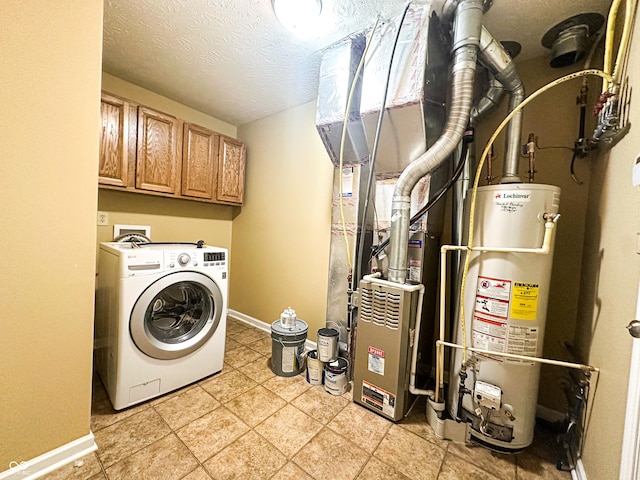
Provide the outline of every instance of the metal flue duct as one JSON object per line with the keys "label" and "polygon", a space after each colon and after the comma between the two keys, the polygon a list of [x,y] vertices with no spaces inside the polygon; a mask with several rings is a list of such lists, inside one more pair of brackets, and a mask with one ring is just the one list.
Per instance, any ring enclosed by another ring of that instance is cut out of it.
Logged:
{"label": "metal flue duct", "polygon": [[[509,112],[513,111],[525,99],[525,92],[524,87],[515,67],[515,63],[500,43],[491,34],[486,28],[482,27],[480,46],[480,58],[482,62],[503,86],[509,94]],[[501,183],[517,183],[521,181],[518,174],[523,111],[519,110],[508,124],[506,132],[504,162]]]}
{"label": "metal flue duct", "polygon": [[428,150],[405,169],[399,179],[395,189],[392,206],[389,275],[389,280],[396,283],[406,283],[407,247],[409,232],[410,210],[410,195],[413,188],[421,178],[443,164],[459,144],[468,121],[473,99],[474,80],[478,49],[480,43],[481,23],[483,12],[482,2],[478,0],[461,0],[456,7],[455,16],[453,51],[453,63],[451,77],[451,103],[446,125],[441,136]]}

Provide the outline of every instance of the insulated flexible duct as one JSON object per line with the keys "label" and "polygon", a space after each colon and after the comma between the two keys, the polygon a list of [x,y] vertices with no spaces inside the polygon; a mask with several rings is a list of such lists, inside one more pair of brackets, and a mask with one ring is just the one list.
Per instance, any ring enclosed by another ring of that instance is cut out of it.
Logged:
{"label": "insulated flexible duct", "polygon": [[478,47],[480,43],[481,23],[483,12],[481,0],[461,0],[457,5],[455,14],[453,50],[453,63],[451,75],[451,102],[446,124],[442,134],[431,148],[410,164],[402,173],[395,187],[392,204],[389,262],[389,281],[402,284],[406,282],[406,270],[410,215],[410,193],[420,179],[443,164],[459,144],[468,121],[473,99],[474,81]]}

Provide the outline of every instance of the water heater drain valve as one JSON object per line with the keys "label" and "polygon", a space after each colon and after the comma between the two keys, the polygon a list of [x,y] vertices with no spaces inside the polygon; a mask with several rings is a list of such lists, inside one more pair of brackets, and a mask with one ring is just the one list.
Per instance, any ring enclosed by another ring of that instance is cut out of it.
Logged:
{"label": "water heater drain valve", "polygon": [[487,408],[491,410],[499,410],[501,405],[502,393],[500,387],[481,381],[475,381],[474,396],[476,401],[479,406]]}

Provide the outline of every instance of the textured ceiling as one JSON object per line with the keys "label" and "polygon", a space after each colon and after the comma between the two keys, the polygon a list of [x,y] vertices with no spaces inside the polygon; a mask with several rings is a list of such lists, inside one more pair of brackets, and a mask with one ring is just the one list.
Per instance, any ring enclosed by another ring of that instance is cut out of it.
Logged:
{"label": "textured ceiling", "polygon": [[[275,18],[270,0],[105,0],[103,69],[109,73],[235,125],[240,125],[310,101],[316,97],[319,67],[322,49],[348,34],[373,24],[378,14],[384,19],[399,15],[407,2],[400,0],[323,0],[323,9],[319,27],[324,33],[301,39],[284,29]],[[523,45],[521,59],[531,58],[548,53],[540,44],[541,37],[549,28],[570,16],[584,12],[606,13],[611,0],[494,0],[491,9],[485,14],[485,24],[498,40],[515,40]]]}

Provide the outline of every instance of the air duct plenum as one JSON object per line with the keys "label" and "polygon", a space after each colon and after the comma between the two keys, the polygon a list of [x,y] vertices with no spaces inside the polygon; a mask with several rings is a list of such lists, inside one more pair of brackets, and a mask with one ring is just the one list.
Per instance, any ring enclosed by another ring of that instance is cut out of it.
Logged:
{"label": "air duct plenum", "polygon": [[[316,118],[316,127],[332,162],[337,167],[340,163],[340,149],[342,138],[343,128],[350,89],[364,51],[366,39],[364,33],[356,33],[332,45],[323,52],[320,70]],[[352,165],[369,161],[369,152],[360,115],[360,105],[362,73],[359,78],[356,82],[350,105],[344,145],[343,160],[343,165]]]}
{"label": "air duct plenum", "polygon": [[[402,26],[398,17],[378,26],[374,32],[366,31],[356,33],[328,47],[322,54],[317,104],[316,127],[332,162],[339,166],[339,155],[346,109],[351,86],[365,47],[366,38],[371,37],[366,63],[355,86],[349,110],[343,158],[344,166],[366,162],[374,145],[378,120],[385,91],[387,72],[392,69],[386,96],[386,108],[377,148],[376,172],[399,173],[415,158],[425,151],[439,135],[445,120],[445,105],[448,57],[441,40],[438,18],[434,15],[430,4],[412,5],[408,7]],[[395,50],[394,43],[398,28],[400,32]]]}
{"label": "air duct plenum", "polygon": [[[384,116],[378,144],[375,171],[379,173],[399,173],[414,159],[425,151],[435,140],[441,132],[445,117],[446,76],[448,59],[437,28],[439,21],[432,13],[432,8],[430,4],[412,5],[408,9],[401,26],[399,17],[392,20],[386,25],[377,29],[371,41],[372,56],[365,65],[360,106],[360,111],[370,150],[373,148],[377,124],[384,96],[387,72],[391,67],[391,74],[387,92]],[[395,52],[393,46],[398,27],[400,30]]]}

